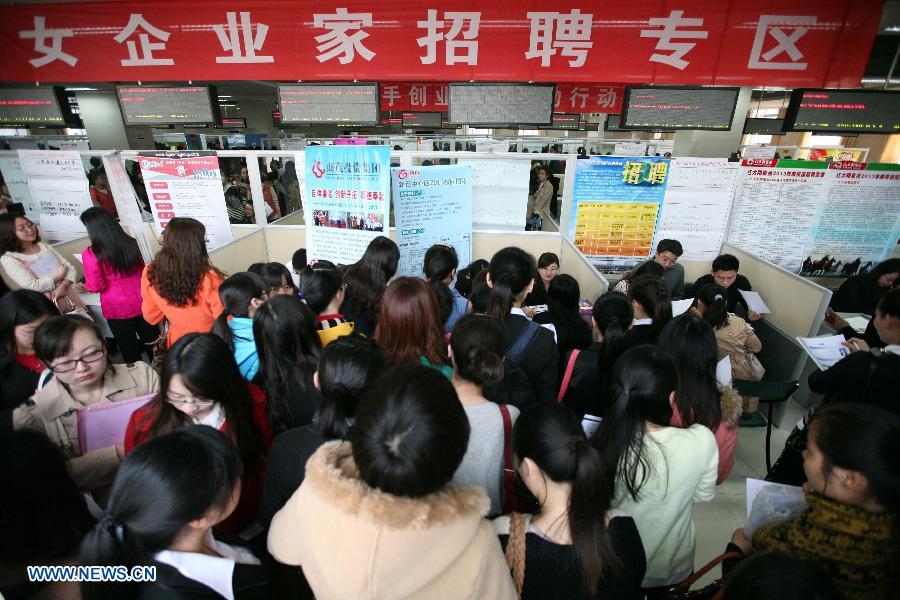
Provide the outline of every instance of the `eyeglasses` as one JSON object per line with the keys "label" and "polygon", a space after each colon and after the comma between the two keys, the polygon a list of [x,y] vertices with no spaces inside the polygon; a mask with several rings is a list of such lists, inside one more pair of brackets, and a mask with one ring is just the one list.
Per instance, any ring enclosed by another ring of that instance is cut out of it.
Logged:
{"label": "eyeglasses", "polygon": [[64,361],[55,365],[47,365],[53,373],[64,373],[72,371],[77,368],[78,363],[83,363],[88,364],[97,362],[105,355],[105,351],[103,349],[99,349],[90,352],[77,359]]}
{"label": "eyeglasses", "polygon": [[556,266],[548,266],[546,267],[541,267],[539,270],[552,273],[554,272],[558,272],[560,267]]}
{"label": "eyeglasses", "polygon": [[166,401],[174,406],[185,406],[208,407],[215,404],[215,400],[200,397],[184,396],[169,393],[167,396]]}
{"label": "eyeglasses", "polygon": [[27,231],[31,231],[36,229],[36,226],[32,223],[25,223],[27,224],[20,225],[15,227],[15,230],[21,232]]}

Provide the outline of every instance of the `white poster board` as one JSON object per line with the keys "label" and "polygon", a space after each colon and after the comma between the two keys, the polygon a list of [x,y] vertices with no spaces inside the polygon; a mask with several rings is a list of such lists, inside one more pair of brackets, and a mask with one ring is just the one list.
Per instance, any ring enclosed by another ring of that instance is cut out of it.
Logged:
{"label": "white poster board", "polygon": [[742,149],[742,157],[745,159],[773,159],[775,155],[776,149],[773,147],[759,146],[749,146]]}
{"label": "white poster board", "polygon": [[530,173],[530,161],[511,159],[459,159],[457,164],[461,166],[470,166],[472,170],[472,215],[473,227],[477,229],[504,229],[520,231],[525,229]]}
{"label": "white poster board", "polygon": [[647,148],[646,142],[617,142],[614,147],[613,155],[618,156],[645,156]]}
{"label": "white poster board", "polygon": [[18,157],[14,156],[0,157],[0,172],[9,191],[12,203],[21,203],[25,211],[25,216],[30,220],[35,223],[39,222],[40,214],[37,210],[28,185],[28,178],[22,169]]}
{"label": "white poster board", "polygon": [[217,154],[213,151],[149,151],[139,153],[138,160],[148,194],[157,234],[161,233],[171,219],[175,217],[189,217],[199,221],[205,225],[207,249],[212,249],[232,241],[231,225],[228,219]]}
{"label": "white poster board", "polygon": [[740,164],[722,159],[694,158],[679,158],[670,162],[669,177],[659,223],[653,244],[654,248],[661,239],[675,239],[680,241],[684,250],[683,260],[710,262],[719,254],[726,232],[730,210],[740,172]]}
{"label": "white poster board", "polygon": [[82,213],[92,206],[88,183],[79,152],[48,150],[18,150],[18,157],[22,172],[28,177],[28,186],[34,207],[39,214],[40,225],[48,241],[68,241],[85,236],[87,232],[79,218]]}

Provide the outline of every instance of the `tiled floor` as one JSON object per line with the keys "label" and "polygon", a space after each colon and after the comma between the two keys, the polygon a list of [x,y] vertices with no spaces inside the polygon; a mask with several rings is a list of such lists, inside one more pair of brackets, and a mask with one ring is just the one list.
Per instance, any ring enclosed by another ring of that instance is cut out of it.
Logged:
{"label": "tiled floor", "polygon": [[[728,479],[718,487],[716,496],[711,503],[696,504],[694,510],[694,520],[696,527],[697,542],[694,567],[698,569],[723,552],[734,530],[746,524],[746,477],[761,479],[766,475],[765,454],[765,443],[766,427],[755,428],[741,428],[735,453],[735,465]],[[783,448],[787,435],[806,410],[792,401],[788,406],[780,428],[773,427],[771,443],[771,455],[773,464]],[[709,582],[720,576],[721,570],[714,568],[697,586]]]}

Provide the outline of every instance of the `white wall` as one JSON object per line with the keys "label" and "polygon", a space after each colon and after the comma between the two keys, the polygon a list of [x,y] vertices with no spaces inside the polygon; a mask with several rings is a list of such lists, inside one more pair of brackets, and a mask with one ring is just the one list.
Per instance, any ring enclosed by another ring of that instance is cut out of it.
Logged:
{"label": "white wall", "polygon": [[115,92],[78,92],[77,97],[80,110],[80,116],[83,122],[93,150],[129,149],[129,144]]}

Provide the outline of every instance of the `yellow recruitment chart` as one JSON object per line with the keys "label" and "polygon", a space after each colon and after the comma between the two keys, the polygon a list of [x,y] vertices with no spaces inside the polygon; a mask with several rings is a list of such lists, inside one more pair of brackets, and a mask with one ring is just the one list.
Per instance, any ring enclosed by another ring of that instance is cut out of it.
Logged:
{"label": "yellow recruitment chart", "polygon": [[570,233],[575,244],[590,260],[597,269],[606,272],[624,272],[652,255],[654,238],[665,193],[670,167],[669,160],[655,157],[623,157],[603,156],[577,161],[574,194],[574,228]]}

